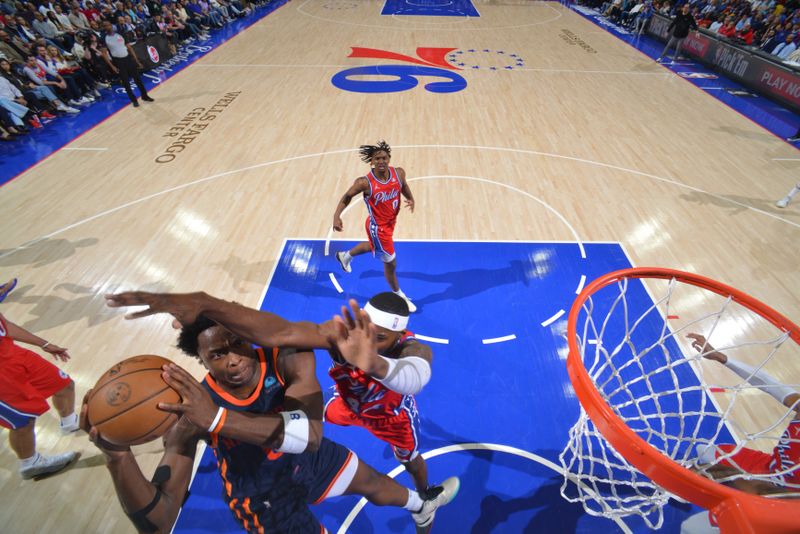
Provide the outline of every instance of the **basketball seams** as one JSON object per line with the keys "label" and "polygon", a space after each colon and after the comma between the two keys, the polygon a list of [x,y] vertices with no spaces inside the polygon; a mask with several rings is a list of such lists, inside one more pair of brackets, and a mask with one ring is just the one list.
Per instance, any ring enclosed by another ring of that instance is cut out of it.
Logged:
{"label": "basketball seams", "polygon": [[124,410],[113,415],[101,421],[95,422],[91,422],[92,426],[98,426],[108,422],[119,416],[124,414],[166,391],[166,390],[171,389],[167,384],[165,387],[154,393],[142,399],[135,404],[128,407]]}
{"label": "basketball seams", "polygon": [[[145,433],[130,440],[130,444],[133,445],[139,444],[138,441],[157,431],[170,417],[175,416],[177,420],[177,415],[169,412],[165,412],[165,417],[159,423]],[[148,439],[144,442],[149,441]]]}
{"label": "basketball seams", "polygon": [[164,372],[160,365],[157,367],[150,367],[137,369],[128,371],[123,374],[118,374],[118,376],[111,377],[104,383],[98,387],[93,388],[92,395],[88,400],[91,401],[100,390],[104,389],[107,385],[111,384],[120,378],[124,376],[129,376],[138,373],[148,371],[158,370]]}

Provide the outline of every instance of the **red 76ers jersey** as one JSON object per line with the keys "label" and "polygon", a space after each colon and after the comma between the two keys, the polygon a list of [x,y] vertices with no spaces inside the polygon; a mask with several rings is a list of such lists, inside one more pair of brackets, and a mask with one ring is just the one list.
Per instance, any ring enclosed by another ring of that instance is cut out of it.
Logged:
{"label": "red 76ers jersey", "polygon": [[790,423],[781,437],[777,445],[773,451],[773,459],[770,465],[771,470],[774,472],[789,470],[795,467],[795,470],[785,475],[786,482],[794,484],[800,484],[800,416]]}
{"label": "red 76ers jersey", "polygon": [[402,187],[399,177],[394,167],[388,167],[389,177],[384,183],[375,176],[374,171],[370,171],[365,177],[369,184],[369,191],[364,193],[363,197],[369,213],[370,217],[375,224],[382,227],[389,226],[394,226],[398,214],[400,209],[400,195]]}
{"label": "red 76ers jersey", "polygon": [[[350,365],[343,361],[334,361],[329,370],[329,374],[336,384],[336,394],[342,398],[353,412],[361,417],[369,419],[381,419],[388,418],[398,415],[403,407],[407,405],[406,396],[389,389],[380,382],[363,371]],[[389,352],[393,354],[399,353],[405,344],[417,342],[412,332],[405,332]]]}

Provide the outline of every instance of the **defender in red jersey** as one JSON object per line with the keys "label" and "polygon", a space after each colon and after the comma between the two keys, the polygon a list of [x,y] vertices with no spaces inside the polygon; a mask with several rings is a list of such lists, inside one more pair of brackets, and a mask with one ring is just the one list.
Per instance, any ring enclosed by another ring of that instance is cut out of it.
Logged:
{"label": "defender in red jersey", "polygon": [[53,456],[45,456],[38,453],[35,446],[35,425],[37,417],[49,410],[47,399],[51,398],[61,418],[61,430],[64,435],[78,430],[78,418],[74,411],[74,384],[68,375],[35,353],[17,345],[15,341],[37,346],[62,361],[67,361],[70,357],[67,350],[51,343],[31,333],[0,315],[0,357],[2,368],[0,375],[0,426],[8,428],[10,446],[20,460],[19,471],[22,478],[27,479],[61,470],[78,457],[78,453],[70,452]]}
{"label": "defender in red jersey", "polygon": [[[398,506],[409,510],[418,529],[428,528],[438,508],[449,503],[459,491],[459,481],[454,476],[423,492],[407,489],[357,458],[354,452],[323,437],[321,389],[316,375],[314,354],[307,347],[327,347],[339,337],[332,323],[289,322],[278,316],[214,298],[202,293],[179,295],[132,292],[106,296],[109,307],[148,305],[147,309],[129,314],[128,319],[159,313],[169,313],[183,325],[178,345],[186,354],[197,357],[209,372],[202,384],[175,363],[164,367],[164,381],[180,394],[181,404],[160,404],[159,408],[180,415],[177,423],[164,435],[165,452],[151,482],[144,477],[130,448],[110,445],[89,424],[82,409],[82,425],[89,433],[90,439],[103,451],[122,506],[139,532],[168,532],[175,521],[189,486],[198,441],[207,439],[215,452],[228,506],[250,534],[317,534],[327,532],[313,515],[308,505],[342,494],[362,495],[377,506]],[[353,350],[352,343],[341,349]]]}
{"label": "defender in red jersey", "polygon": [[362,311],[355,302],[351,300],[352,314],[343,306],[342,313],[344,320],[334,319],[343,333],[333,343],[336,349],[331,351],[333,362],[329,373],[335,382],[335,394],[325,407],[325,421],[342,426],[360,426],[391,446],[398,461],[402,463],[414,480],[419,492],[428,486],[426,462],[419,454],[419,419],[414,394],[419,393],[431,377],[432,352],[429,346],[417,341],[407,327],[409,312],[405,301],[394,293],[386,292],[373,296]]}
{"label": "defender in red jersey", "polygon": [[343,226],[341,215],[354,196],[362,193],[368,212],[365,227],[368,238],[367,242],[360,243],[348,251],[337,252],[336,257],[345,272],[351,272],[352,257],[371,251],[373,255],[384,263],[384,271],[386,279],[393,292],[405,300],[411,312],[416,311],[416,307],[400,288],[396,273],[396,257],[393,239],[394,228],[400,208],[400,196],[404,196],[406,205],[413,214],[415,202],[411,191],[406,180],[405,171],[401,168],[390,167],[391,148],[385,141],[381,141],[376,145],[364,145],[360,147],[361,159],[372,167],[368,175],[357,178],[341,199],[336,208],[333,218],[333,230],[342,232]]}
{"label": "defender in red jersey", "polygon": [[719,444],[702,451],[700,458],[701,463],[719,462],[709,470],[714,475],[720,477],[730,474],[731,470],[738,472],[744,471],[753,474],[772,474],[774,483],[758,480],[735,481],[737,489],[754,493],[772,493],[784,491],[797,492],[800,488],[800,393],[782,384],[766,372],[734,359],[718,351],[701,334],[689,334],[694,348],[700,352],[704,358],[716,361],[722,364],[752,385],[758,387],[788,408],[794,410],[794,417],[785,430],[772,452],[768,454],[754,449],[742,448],[730,457],[724,458],[737,448],[734,444]]}

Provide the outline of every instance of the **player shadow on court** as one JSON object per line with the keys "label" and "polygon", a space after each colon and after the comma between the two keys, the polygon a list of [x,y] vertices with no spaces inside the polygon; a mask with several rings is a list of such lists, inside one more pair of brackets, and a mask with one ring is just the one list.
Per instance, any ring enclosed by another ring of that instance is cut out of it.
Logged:
{"label": "player shadow on court", "polygon": [[[715,196],[710,194],[694,191],[678,195],[681,199],[704,206],[709,205],[722,208],[731,211],[731,215],[737,215],[747,210],[747,206],[769,213],[782,216],[786,218],[797,217],[796,213],[775,207],[775,199],[765,199],[748,197],[736,195],[725,195]],[[735,205],[734,201],[740,203]]]}
{"label": "player shadow on court", "polygon": [[248,291],[247,284],[253,284],[259,286],[263,286],[272,271],[275,262],[270,260],[264,261],[248,262],[244,259],[239,257],[234,254],[223,261],[211,264],[211,266],[219,269],[227,273],[232,280],[234,289],[237,293],[245,293]]}
{"label": "player shadow on court", "polygon": [[[420,296],[409,293],[417,306],[448,300],[459,300],[505,285],[520,284],[529,285],[530,279],[522,260],[513,260],[505,267],[494,269],[475,268],[434,274],[422,272],[408,271],[398,271],[398,277],[401,282],[405,279],[412,279],[430,283],[446,285],[445,289],[438,292]],[[370,270],[363,273],[362,277],[367,278],[384,277],[383,271]]]}
{"label": "player shadow on court", "polygon": [[[92,327],[103,323],[120,315],[119,311],[107,307],[103,295],[99,293],[93,288],[70,283],[61,283],[54,287],[52,293],[45,295],[31,294],[35,285],[27,285],[18,287],[7,297],[6,302],[12,302],[33,306],[27,309],[27,313],[36,317],[22,324],[23,328],[34,332],[48,329],[86,319],[88,327]],[[172,287],[158,282],[137,289],[154,292],[168,292]],[[107,292],[114,292],[115,288],[109,288]]]}
{"label": "player shadow on court", "polygon": [[91,237],[75,241],[71,241],[67,239],[44,239],[18,249],[0,249],[0,266],[5,267],[10,266],[27,265],[37,268],[74,256],[78,249],[95,245],[99,242],[98,238]]}

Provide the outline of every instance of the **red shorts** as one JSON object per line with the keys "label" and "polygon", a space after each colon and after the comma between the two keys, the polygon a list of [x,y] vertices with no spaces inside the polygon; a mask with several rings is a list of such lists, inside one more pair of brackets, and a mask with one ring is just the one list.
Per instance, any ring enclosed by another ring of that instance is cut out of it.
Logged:
{"label": "red shorts", "polygon": [[403,409],[398,415],[382,419],[371,419],[359,417],[349,408],[341,397],[335,396],[328,403],[325,410],[325,421],[342,426],[359,426],[366,429],[376,437],[392,446],[393,452],[398,461],[406,463],[412,460],[419,454],[418,447],[419,420],[415,409],[412,414]]}
{"label": "red shorts", "polygon": [[[767,474],[771,473],[770,464],[773,459],[773,455],[747,448],[743,448],[738,452],[726,459],[719,461],[718,465],[737,468],[747,473],[756,474]],[[720,444],[715,447],[720,450],[715,454],[718,458],[735,450],[736,446],[732,444]]]}
{"label": "red shorts", "polygon": [[2,355],[2,372],[0,372],[0,426],[7,428],[20,428],[27,425],[34,418],[46,412],[50,408],[46,399],[71,384],[71,379],[66,373],[34,352],[18,347],[9,353]]}
{"label": "red shorts", "polygon": [[369,216],[365,222],[365,226],[371,251],[375,257],[386,263],[391,262],[395,257],[395,251],[393,237],[394,223],[390,226],[380,226],[374,223]]}

